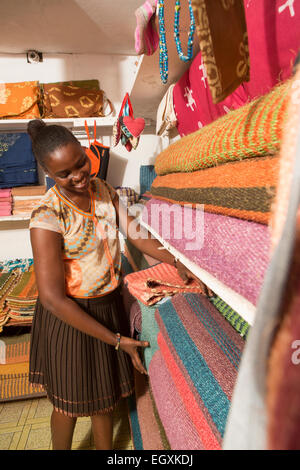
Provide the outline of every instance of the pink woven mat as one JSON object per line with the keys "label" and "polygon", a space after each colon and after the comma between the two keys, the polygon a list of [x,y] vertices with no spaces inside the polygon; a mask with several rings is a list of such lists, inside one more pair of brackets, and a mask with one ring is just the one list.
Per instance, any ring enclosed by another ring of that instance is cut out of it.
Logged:
{"label": "pink woven mat", "polygon": [[[147,223],[160,235],[181,253],[229,287],[256,305],[269,259],[270,243],[270,237],[269,228],[261,224],[222,215],[198,211],[187,206],[173,205],[167,202],[153,198],[147,202],[143,214],[143,220]],[[175,209],[172,214],[171,207]]]}

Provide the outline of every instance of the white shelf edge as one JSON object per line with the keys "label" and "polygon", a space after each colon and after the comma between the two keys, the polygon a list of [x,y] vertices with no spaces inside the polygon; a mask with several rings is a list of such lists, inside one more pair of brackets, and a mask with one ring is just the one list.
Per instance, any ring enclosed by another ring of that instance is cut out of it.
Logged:
{"label": "white shelf edge", "polygon": [[242,317],[247,322],[252,326],[254,322],[256,310],[255,306],[245,298],[224,284],[212,275],[190,260],[189,259],[161,237],[157,232],[140,218],[138,220],[141,226],[147,229],[156,239],[160,241],[169,252],[176,257],[208,287]]}
{"label": "white shelf edge", "polygon": [[[44,119],[42,120],[47,124],[59,124],[74,130],[84,130],[86,120],[88,127],[93,127],[96,120],[96,127],[112,127],[114,124],[117,118],[116,116],[108,116],[106,117],[99,117],[77,118],[66,118]],[[26,131],[28,122],[31,120],[29,119],[16,119],[18,120],[11,119],[5,120],[0,118],[0,131],[11,131],[9,132],[18,131]],[[152,126],[154,122],[150,119],[145,119],[145,126]]]}
{"label": "white shelf edge", "polygon": [[11,215],[9,216],[0,216],[0,224],[1,222],[20,221],[25,221],[30,220],[30,216],[29,216]]}
{"label": "white shelf edge", "polygon": [[[106,117],[100,117],[78,118],[67,118],[43,119],[44,122],[48,124],[60,124],[72,129],[85,128],[85,122],[86,120],[89,127],[94,125],[95,120],[97,126],[112,127],[117,117],[113,116],[108,116]],[[4,131],[11,130],[9,131],[22,130],[26,130],[29,119],[9,119],[5,120],[0,118],[0,131]]]}

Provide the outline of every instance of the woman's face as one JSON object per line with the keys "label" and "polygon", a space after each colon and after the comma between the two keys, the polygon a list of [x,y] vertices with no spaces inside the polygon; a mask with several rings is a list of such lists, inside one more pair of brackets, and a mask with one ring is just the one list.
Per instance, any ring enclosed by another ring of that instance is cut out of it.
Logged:
{"label": "woman's face", "polygon": [[91,165],[90,160],[87,156],[82,146],[79,144],[72,142],[58,148],[48,156],[46,163],[49,174],[61,188],[68,192],[79,194],[82,194],[86,192],[90,183],[90,177]]}

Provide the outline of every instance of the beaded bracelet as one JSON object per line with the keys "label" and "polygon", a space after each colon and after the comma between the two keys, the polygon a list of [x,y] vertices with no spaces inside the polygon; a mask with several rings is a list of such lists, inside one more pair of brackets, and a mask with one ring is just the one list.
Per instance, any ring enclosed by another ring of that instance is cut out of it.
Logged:
{"label": "beaded bracelet", "polygon": [[116,335],[117,343],[115,347],[115,350],[118,350],[120,346],[120,341],[121,337],[120,333],[117,333]]}

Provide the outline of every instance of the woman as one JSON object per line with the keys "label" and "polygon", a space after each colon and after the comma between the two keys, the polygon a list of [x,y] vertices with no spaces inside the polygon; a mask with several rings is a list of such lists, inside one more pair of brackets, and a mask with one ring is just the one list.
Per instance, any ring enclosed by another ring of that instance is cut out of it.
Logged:
{"label": "woman", "polygon": [[[71,132],[62,126],[52,125],[47,126],[42,120],[35,120],[28,123],[28,132],[32,139],[33,151],[39,163],[57,184],[49,190],[31,216],[30,233],[39,298],[33,322],[30,357],[30,381],[34,384],[43,384],[54,407],[51,419],[53,449],[70,449],[77,416],[91,416],[93,434],[96,449],[112,449],[112,412],[121,397],[129,396],[134,388],[132,365],[141,373],[147,373],[139,357],[138,348],[146,348],[150,344],[130,338],[120,290],[121,276],[121,255],[117,230],[122,230],[139,250],[163,262],[174,263],[174,258],[170,253],[157,249],[162,245],[145,232],[141,238],[132,237],[126,227],[136,223],[119,201],[116,191],[104,181],[98,179],[90,180],[90,162],[83,148]],[[178,269],[185,281],[194,276],[177,261]]]}

